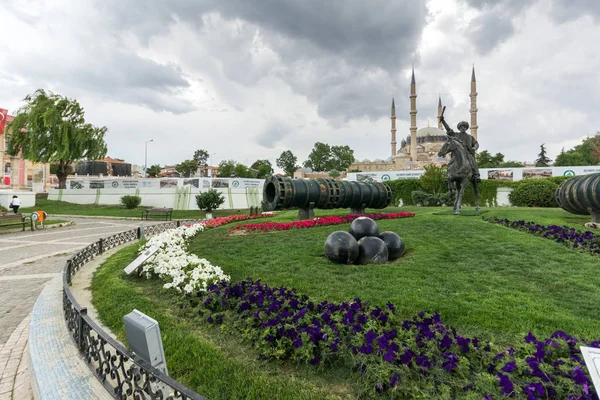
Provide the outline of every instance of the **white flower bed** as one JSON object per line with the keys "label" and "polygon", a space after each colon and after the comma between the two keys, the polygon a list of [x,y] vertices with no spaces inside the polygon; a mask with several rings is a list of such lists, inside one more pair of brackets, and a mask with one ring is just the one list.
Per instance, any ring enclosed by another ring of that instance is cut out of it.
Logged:
{"label": "white flower bed", "polygon": [[184,226],[166,231],[149,239],[147,243],[139,249],[139,255],[152,246],[160,249],[144,263],[140,275],[145,274],[148,279],[156,275],[166,282],[163,287],[166,289],[173,288],[180,292],[190,293],[200,291],[205,291],[208,286],[214,282],[223,280],[230,281],[230,276],[224,274],[221,268],[213,265],[206,259],[187,253],[187,241],[198,233],[205,229],[205,225],[200,223],[189,226]]}

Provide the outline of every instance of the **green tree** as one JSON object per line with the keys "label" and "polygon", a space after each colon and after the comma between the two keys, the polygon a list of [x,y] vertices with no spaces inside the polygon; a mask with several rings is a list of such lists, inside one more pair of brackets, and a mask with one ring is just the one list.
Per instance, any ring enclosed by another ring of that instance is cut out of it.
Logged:
{"label": "green tree", "polygon": [[255,171],[256,171],[256,178],[260,179],[264,179],[272,175],[274,171],[272,165],[270,161],[265,159],[266,160],[258,160],[253,163],[250,168]]}
{"label": "green tree", "polygon": [[101,159],[106,156],[107,149],[104,137],[107,131],[106,127],[97,127],[85,122],[84,110],[77,101],[39,89],[33,94],[27,95],[24,100],[28,103],[18,110],[14,120],[9,123],[7,129],[14,133],[10,136],[7,152],[10,155],[15,156],[21,153],[21,157],[36,163],[58,163],[56,174],[59,181],[59,188],[65,189],[69,166],[74,162],[84,159],[92,160]]}
{"label": "green tree", "polygon": [[502,162],[499,166],[499,167],[504,168],[520,168],[524,167],[524,163],[516,161],[505,161],[507,162]]}
{"label": "green tree", "polygon": [[234,175],[234,170],[236,166],[236,162],[233,160],[224,160],[220,162],[218,169],[218,176],[221,177],[233,177]]}
{"label": "green tree", "polygon": [[198,164],[196,160],[192,159],[190,160],[186,160],[176,165],[175,170],[182,176],[186,178],[188,178],[194,175],[198,169]]}
{"label": "green tree", "polygon": [[339,171],[335,169],[332,170],[328,172],[330,173],[328,173],[330,177],[335,178],[339,177],[341,175],[340,171]]}
{"label": "green tree", "polygon": [[206,210],[206,212],[212,212],[212,210],[216,209],[226,201],[222,194],[217,191],[213,189],[208,190],[208,191],[195,196],[198,207],[201,210]]}
{"label": "green tree", "polygon": [[[52,163],[50,166],[49,170],[50,174],[52,174],[56,175],[58,170],[59,164],[55,163]],[[75,172],[71,164],[68,164],[65,169],[67,174],[68,175],[72,174]]]}
{"label": "green tree", "polygon": [[146,172],[148,176],[155,177],[159,175],[161,170],[161,169],[160,165],[156,164],[149,167]]}
{"label": "green tree", "polygon": [[551,159],[548,158],[546,153],[545,144],[540,145],[540,152],[537,159],[535,163],[536,167],[547,167],[551,164]]}
{"label": "green tree", "polygon": [[195,160],[199,168],[200,167],[206,167],[207,165],[207,161],[210,156],[208,152],[204,149],[200,149],[195,151],[193,156],[193,160]]}
{"label": "green tree", "polygon": [[309,155],[308,159],[303,164],[305,168],[310,168],[314,171],[325,171],[330,164],[331,158],[331,147],[327,144],[316,142],[313,149]]}
{"label": "green tree", "polygon": [[351,164],[355,161],[354,152],[349,146],[345,145],[346,146],[331,146],[330,160],[327,169],[335,169],[341,171],[346,171]]}
{"label": "green tree", "polygon": [[483,150],[476,154],[476,159],[478,168],[495,168],[500,167],[504,160],[504,155],[501,153],[496,153],[493,157],[487,150]]}
{"label": "green tree", "polygon": [[433,165],[424,166],[425,172],[419,179],[424,190],[430,193],[434,194],[446,192],[448,191],[448,187],[445,181],[447,177],[447,170],[446,166],[440,167]]}
{"label": "green tree", "polygon": [[237,163],[234,167],[233,177],[246,178],[252,177],[252,172],[244,165],[240,163]]}
{"label": "green tree", "polygon": [[577,151],[573,150],[568,150],[570,151],[565,152],[563,148],[557,157],[554,163],[554,166],[584,166],[589,164],[585,159],[582,154]]}
{"label": "green tree", "polygon": [[276,165],[283,170],[286,176],[292,177],[294,173],[299,167],[296,163],[297,163],[297,157],[289,150],[285,150],[287,151],[282,152],[280,156],[276,161]]}

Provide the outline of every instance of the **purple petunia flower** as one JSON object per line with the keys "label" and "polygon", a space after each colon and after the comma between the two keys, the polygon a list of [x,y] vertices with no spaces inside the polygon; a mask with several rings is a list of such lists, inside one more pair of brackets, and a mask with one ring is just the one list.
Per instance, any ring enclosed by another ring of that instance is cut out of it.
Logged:
{"label": "purple petunia flower", "polygon": [[516,369],[516,365],[515,361],[511,361],[507,363],[506,363],[502,369],[502,371],[507,372],[511,372],[515,370]]}
{"label": "purple petunia flower", "polygon": [[505,397],[509,396],[514,390],[514,387],[512,382],[509,377],[501,373],[498,373],[499,382],[499,386],[502,388],[502,392]]}
{"label": "purple petunia flower", "polygon": [[395,373],[391,375],[390,382],[390,387],[395,387],[400,381],[400,376],[397,374]]}
{"label": "purple petunia flower", "polygon": [[450,348],[452,344],[452,339],[447,335],[445,335],[440,342],[440,349],[442,350],[446,350]]}

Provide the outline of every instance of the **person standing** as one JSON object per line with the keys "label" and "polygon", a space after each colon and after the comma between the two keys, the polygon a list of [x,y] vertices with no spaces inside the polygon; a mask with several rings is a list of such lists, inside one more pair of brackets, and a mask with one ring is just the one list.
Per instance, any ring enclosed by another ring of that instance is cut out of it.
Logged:
{"label": "person standing", "polygon": [[15,215],[16,214],[18,213],[18,210],[21,204],[21,202],[17,195],[13,195],[9,208],[12,208]]}

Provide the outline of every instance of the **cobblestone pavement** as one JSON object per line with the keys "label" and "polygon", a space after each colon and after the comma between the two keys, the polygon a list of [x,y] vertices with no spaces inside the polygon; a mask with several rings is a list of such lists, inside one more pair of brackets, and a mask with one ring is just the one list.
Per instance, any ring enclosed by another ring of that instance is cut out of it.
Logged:
{"label": "cobblestone pavement", "polygon": [[[28,323],[30,313],[37,298],[47,282],[61,273],[67,259],[77,250],[101,238],[126,230],[138,227],[141,221],[130,220],[70,218],[76,225],[56,229],[0,234],[0,400],[31,398],[31,390],[27,373],[28,364],[26,347],[29,328]],[[143,221],[145,225],[160,223]]]}

